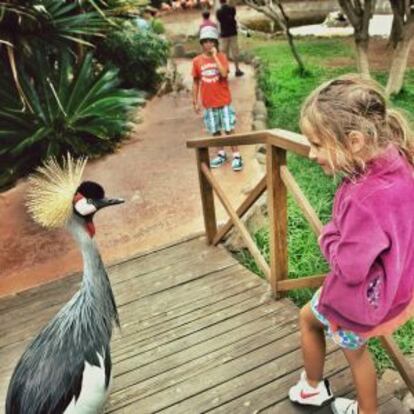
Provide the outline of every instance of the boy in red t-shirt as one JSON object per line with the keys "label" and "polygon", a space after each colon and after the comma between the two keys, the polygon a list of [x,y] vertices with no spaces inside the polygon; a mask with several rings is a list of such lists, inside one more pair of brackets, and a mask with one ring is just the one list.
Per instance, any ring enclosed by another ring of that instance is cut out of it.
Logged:
{"label": "boy in red t-shirt", "polygon": [[[201,101],[204,108],[204,122],[207,129],[213,136],[219,136],[223,130],[226,134],[233,134],[236,120],[234,108],[231,105],[231,96],[228,83],[229,64],[225,54],[218,52],[218,30],[211,26],[207,26],[200,29],[200,41],[203,51],[203,53],[194,58],[192,71],[193,81],[193,105],[196,113],[200,113],[199,100],[201,94]],[[223,147],[220,147],[216,157],[209,163],[212,168],[218,168],[226,162],[227,157]],[[238,149],[239,148],[232,146],[233,156],[232,167],[234,171],[240,171],[243,167],[243,162]]]}

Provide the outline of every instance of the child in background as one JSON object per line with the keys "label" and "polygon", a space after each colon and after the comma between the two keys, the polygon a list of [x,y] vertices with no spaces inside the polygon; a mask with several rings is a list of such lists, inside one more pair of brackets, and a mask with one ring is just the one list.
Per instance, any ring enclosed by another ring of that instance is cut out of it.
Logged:
{"label": "child in background", "polygon": [[[196,113],[200,113],[199,100],[200,95],[204,111],[204,121],[206,128],[213,136],[220,136],[223,130],[225,134],[230,134],[234,132],[235,122],[235,112],[231,104],[231,95],[228,83],[229,64],[226,56],[222,53],[218,52],[218,38],[219,36],[217,28],[211,26],[207,26],[200,29],[200,41],[203,51],[203,53],[194,58],[192,71],[193,81],[193,106]],[[243,167],[243,163],[242,158],[237,147],[233,146],[232,149],[233,153],[232,168],[235,171],[241,171]],[[210,167],[215,168],[222,166],[227,160],[227,156],[222,146],[218,151],[217,155],[210,163]]]}
{"label": "child in background", "polygon": [[[331,269],[322,287],[300,312],[301,342],[305,369],[298,383],[289,390],[290,400],[300,404],[318,406],[330,401],[333,414],[377,414],[376,371],[366,344],[369,337],[388,335],[414,315],[414,213],[414,138],[403,117],[395,111],[388,109],[380,88],[375,82],[360,79],[356,76],[344,76],[324,84],[313,92],[304,103],[301,114],[301,130],[310,143],[309,157],[318,163],[327,175],[342,174],[344,178],[335,196],[332,219],[324,228],[319,239],[320,247]],[[322,380],[325,354],[325,335],[334,340],[343,350],[350,365],[357,394],[357,401],[341,398],[334,399],[327,380]]]}
{"label": "child in background", "polygon": [[218,31],[218,25],[210,19],[210,11],[206,10],[205,9],[202,13],[202,21],[199,27],[199,31],[201,31],[202,28],[207,26],[211,26],[217,29]]}

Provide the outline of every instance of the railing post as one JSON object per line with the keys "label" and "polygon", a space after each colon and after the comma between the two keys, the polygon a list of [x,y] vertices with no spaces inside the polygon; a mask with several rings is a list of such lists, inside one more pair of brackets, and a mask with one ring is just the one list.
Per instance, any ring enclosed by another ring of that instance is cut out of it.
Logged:
{"label": "railing post", "polygon": [[267,143],[267,180],[268,202],[270,253],[270,281],[272,292],[277,299],[280,295],[277,289],[277,283],[282,280],[287,279],[288,273],[287,229],[287,190],[281,176],[281,171],[280,167],[286,165],[286,150],[279,148]]}
{"label": "railing post", "polygon": [[213,189],[212,187],[204,175],[201,168],[202,162],[209,166],[209,154],[207,146],[206,148],[197,148],[196,152],[197,160],[197,166],[199,177],[200,189],[203,213],[206,235],[207,240],[208,244],[212,244],[215,236],[217,232],[217,226],[215,210]]}

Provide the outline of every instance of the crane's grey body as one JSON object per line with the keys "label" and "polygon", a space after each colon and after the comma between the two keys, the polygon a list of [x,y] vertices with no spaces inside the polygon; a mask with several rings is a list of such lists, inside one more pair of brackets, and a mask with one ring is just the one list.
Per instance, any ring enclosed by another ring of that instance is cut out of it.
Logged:
{"label": "crane's grey body", "polygon": [[48,324],[43,329],[26,350],[16,367],[9,386],[6,404],[6,414],[87,414],[98,413],[104,405],[111,377],[110,341],[114,322],[119,324],[117,310],[109,280],[94,240],[86,232],[81,218],[73,215],[69,223],[69,229],[80,246],[84,262],[84,274],[81,288]]}

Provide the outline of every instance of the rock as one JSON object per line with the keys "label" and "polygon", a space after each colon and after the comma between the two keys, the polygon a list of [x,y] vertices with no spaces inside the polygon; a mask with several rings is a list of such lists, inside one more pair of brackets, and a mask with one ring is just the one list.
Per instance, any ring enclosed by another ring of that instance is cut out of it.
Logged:
{"label": "rock", "polygon": [[259,114],[254,115],[254,120],[261,121],[263,121],[265,124],[267,120],[267,114],[261,113],[257,113]]}
{"label": "rock", "polygon": [[181,58],[185,57],[186,52],[185,49],[184,45],[181,43],[177,43],[174,45],[173,52],[173,56],[176,58]]}
{"label": "rock", "polygon": [[391,369],[387,369],[384,373],[381,378],[381,380],[387,388],[387,390],[388,390],[394,394],[399,394],[406,389],[406,387],[405,383],[401,377],[401,375],[396,371]]}
{"label": "rock", "polygon": [[252,59],[252,66],[257,69],[258,68],[262,65],[262,62],[260,58],[258,57],[256,57]]}
{"label": "rock", "polygon": [[324,26],[329,27],[344,27],[349,26],[349,22],[347,18],[343,13],[339,11],[335,11],[328,14],[328,15],[323,23]]}
{"label": "rock", "polygon": [[260,143],[262,144],[257,144],[255,150],[256,148],[256,153],[266,154],[266,144]]}
{"label": "rock", "polygon": [[187,51],[185,54],[185,58],[192,59],[196,57],[199,53],[197,51],[191,50],[192,51]]}
{"label": "rock", "polygon": [[239,55],[239,60],[247,64],[251,64],[254,58],[254,57],[250,52],[246,51],[241,51]]}
{"label": "rock", "polygon": [[266,164],[266,154],[260,153],[256,153],[255,156],[257,160],[259,163],[260,164],[265,166]]}
{"label": "rock", "polygon": [[264,96],[265,98],[263,91],[258,87],[257,87],[255,92],[257,101],[264,101]]}
{"label": "rock", "polygon": [[252,128],[254,131],[258,131],[267,129],[267,127],[266,123],[262,120],[254,120],[252,124]]}
{"label": "rock", "polygon": [[[254,235],[255,233],[268,225],[267,210],[267,205],[266,194],[263,194],[256,202],[254,206],[243,216],[242,220],[251,235]],[[225,240],[224,245],[228,250],[232,252],[236,252],[246,248],[245,243],[238,230],[233,228],[228,234]]]}
{"label": "rock", "polygon": [[267,109],[265,103],[262,101],[256,101],[255,105],[254,103],[253,112],[254,116],[260,115],[264,115],[267,119]]}
{"label": "rock", "polygon": [[411,412],[414,412],[414,397],[412,393],[410,392],[408,392],[403,399],[402,403],[404,407],[405,408]]}

